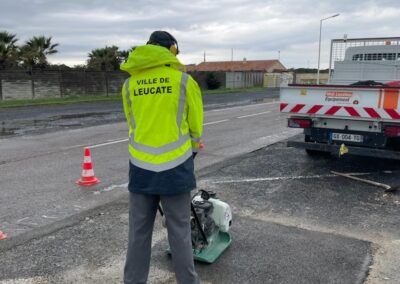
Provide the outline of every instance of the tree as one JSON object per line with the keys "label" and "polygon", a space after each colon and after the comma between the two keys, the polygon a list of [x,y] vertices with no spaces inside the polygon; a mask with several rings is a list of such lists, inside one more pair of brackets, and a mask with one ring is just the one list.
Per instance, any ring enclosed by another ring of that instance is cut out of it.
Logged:
{"label": "tree", "polygon": [[57,71],[64,70],[69,70],[73,69],[71,67],[64,64],[49,64],[46,68],[46,69],[53,70],[59,70]]}
{"label": "tree", "polygon": [[137,47],[135,46],[131,47],[130,49],[126,50],[119,51],[118,54],[120,61],[120,63],[125,62],[126,62],[129,56],[130,52],[131,52]]}
{"label": "tree", "polygon": [[87,69],[87,68],[86,64],[78,64],[76,65],[75,65],[71,68],[74,70],[78,70],[83,71]]}
{"label": "tree", "polygon": [[210,90],[218,89],[221,85],[221,83],[217,78],[217,77],[213,72],[209,72],[207,75],[206,80],[207,88]]}
{"label": "tree", "polygon": [[105,48],[101,48],[92,50],[88,55],[89,59],[88,58],[87,64],[88,68],[96,70],[106,71],[107,70],[118,70],[120,65],[121,61],[119,53],[118,48],[117,46],[112,46],[110,47],[106,46]]}
{"label": "tree", "polygon": [[47,56],[59,52],[55,48],[60,44],[56,43],[52,43],[52,37],[39,36],[39,37],[34,36],[34,37],[27,41],[24,46],[21,47],[20,52],[20,58],[25,66],[33,68],[33,67],[46,68],[48,65]]}
{"label": "tree", "polygon": [[0,69],[3,69],[17,66],[18,52],[18,46],[17,48],[16,43],[18,40],[15,34],[11,34],[5,31],[1,31],[3,32],[0,32]]}

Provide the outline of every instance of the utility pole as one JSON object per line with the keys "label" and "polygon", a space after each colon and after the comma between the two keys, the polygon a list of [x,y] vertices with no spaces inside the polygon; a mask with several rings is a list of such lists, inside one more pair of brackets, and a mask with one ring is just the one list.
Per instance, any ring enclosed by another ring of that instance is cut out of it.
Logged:
{"label": "utility pole", "polygon": [[318,60],[317,77],[317,85],[319,85],[320,66],[320,62],[321,44],[321,40],[322,26],[322,22],[329,19],[336,17],[340,15],[339,13],[338,13],[331,16],[324,18],[320,20],[319,37],[319,41],[318,56]]}
{"label": "utility pole", "polygon": [[203,62],[206,62],[206,51],[204,51],[204,56],[203,54],[204,57]]}
{"label": "utility pole", "polygon": [[231,48],[231,60],[233,63],[233,48]]}

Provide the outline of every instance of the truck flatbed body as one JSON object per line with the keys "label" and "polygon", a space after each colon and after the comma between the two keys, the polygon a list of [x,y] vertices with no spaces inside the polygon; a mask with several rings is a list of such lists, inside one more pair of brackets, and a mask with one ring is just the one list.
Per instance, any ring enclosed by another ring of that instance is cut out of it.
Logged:
{"label": "truck flatbed body", "polygon": [[309,154],[316,153],[347,154],[359,155],[400,160],[400,87],[374,86],[349,86],[327,85],[292,85],[281,88],[280,99],[280,112],[288,115],[288,127],[304,129],[304,142],[296,141],[289,141],[288,146],[306,149]]}
{"label": "truck flatbed body", "polygon": [[281,88],[280,102],[280,112],[301,116],[318,117],[331,117],[347,119],[393,122],[400,123],[400,87],[372,86],[350,86],[328,85],[289,85],[291,86]]}

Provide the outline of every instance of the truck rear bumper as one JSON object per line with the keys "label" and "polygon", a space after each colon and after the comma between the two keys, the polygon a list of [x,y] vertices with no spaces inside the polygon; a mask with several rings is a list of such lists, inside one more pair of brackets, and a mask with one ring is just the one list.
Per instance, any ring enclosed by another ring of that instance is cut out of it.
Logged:
{"label": "truck rear bumper", "polygon": [[[349,152],[344,155],[350,154],[355,155],[366,156],[400,160],[400,151],[395,151],[389,150],[368,148],[352,146],[346,146]],[[338,156],[339,154],[340,145],[328,144],[309,142],[292,141],[288,141],[287,144],[288,147],[292,147],[327,152]]]}

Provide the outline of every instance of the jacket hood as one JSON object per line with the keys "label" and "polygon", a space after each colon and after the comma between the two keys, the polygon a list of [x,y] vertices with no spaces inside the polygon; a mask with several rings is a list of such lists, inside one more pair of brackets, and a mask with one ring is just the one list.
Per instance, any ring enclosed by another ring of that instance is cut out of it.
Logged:
{"label": "jacket hood", "polygon": [[131,74],[138,72],[144,69],[168,65],[173,68],[178,69],[184,69],[184,65],[167,49],[164,47],[149,44],[147,45],[139,46],[134,49],[129,55],[127,61],[120,65],[120,69],[127,72]]}

